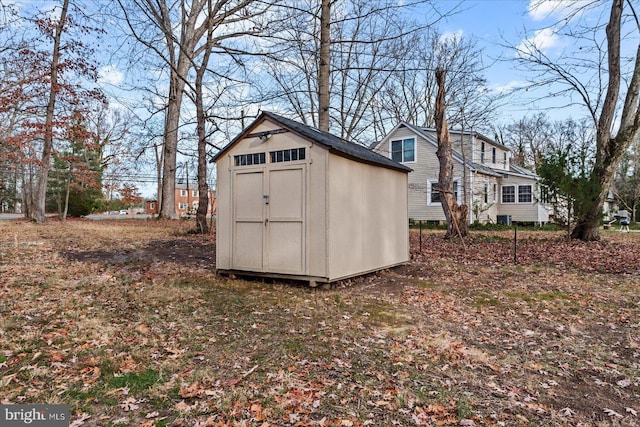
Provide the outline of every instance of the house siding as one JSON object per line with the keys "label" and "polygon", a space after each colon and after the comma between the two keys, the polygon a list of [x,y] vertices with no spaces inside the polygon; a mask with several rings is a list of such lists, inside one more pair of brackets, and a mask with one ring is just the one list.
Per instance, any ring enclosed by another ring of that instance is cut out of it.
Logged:
{"label": "house siding", "polygon": [[[470,168],[467,171],[467,182],[463,183],[464,167],[461,161],[454,159],[454,180],[458,181],[459,200],[461,203],[465,185],[467,189],[467,203],[470,211],[469,222],[497,222],[497,215],[511,215],[513,221],[542,223],[549,221],[549,211],[539,203],[539,190],[535,177],[519,176],[509,172],[510,153],[505,147],[477,134],[465,134],[462,143],[465,148],[466,159],[494,170],[497,175]],[[445,217],[441,205],[428,203],[431,182],[438,182],[439,162],[436,154],[437,148],[421,134],[437,137],[434,130],[422,129],[422,133],[401,124],[374,149],[381,154],[391,158],[390,141],[412,137],[416,137],[416,147],[415,162],[403,163],[413,169],[408,178],[408,189],[409,219],[416,220],[444,221]],[[532,185],[532,203],[507,203],[502,203],[501,197],[503,185]],[[455,151],[460,149],[460,133],[451,132],[452,145]],[[485,144],[484,162],[481,162],[481,141]],[[484,187],[486,183],[488,191],[487,202],[484,201]],[[496,151],[496,159],[493,163],[493,147]],[[506,162],[503,161],[506,153]]]}
{"label": "house siding", "polygon": [[[446,220],[441,204],[428,205],[428,192],[430,188],[430,182],[437,182],[439,173],[439,161],[436,154],[437,147],[410,129],[403,126],[397,129],[392,136],[381,143],[375,150],[387,157],[391,157],[389,144],[391,140],[412,137],[416,137],[415,162],[402,163],[414,169],[409,175],[408,182],[409,194],[408,198],[409,220],[431,220],[442,221]],[[458,162],[454,162],[454,179],[459,179],[459,194],[463,194],[462,179],[464,173],[462,165]]]}
{"label": "house siding", "polygon": [[[502,189],[500,188],[500,198],[499,209],[500,215],[511,215],[512,221],[523,222],[547,222],[549,219],[548,212],[544,209],[540,209],[539,196],[539,190],[535,179],[511,175],[508,175],[508,177],[501,180],[500,187],[508,186],[512,185],[516,187],[516,203],[502,203]],[[522,203],[518,201],[517,187],[521,185],[532,185],[532,201]]]}

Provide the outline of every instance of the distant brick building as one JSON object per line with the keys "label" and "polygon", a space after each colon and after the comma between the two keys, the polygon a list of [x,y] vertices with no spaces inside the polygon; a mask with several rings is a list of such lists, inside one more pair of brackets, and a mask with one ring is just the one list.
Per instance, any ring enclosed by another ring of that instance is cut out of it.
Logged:
{"label": "distant brick building", "polygon": [[[191,215],[195,215],[197,211],[199,202],[199,193],[197,183],[193,182],[189,183],[180,182],[176,183],[175,192],[175,207],[177,215],[181,217]],[[207,217],[212,215],[216,212],[217,204],[214,190],[209,190],[209,205],[207,211]],[[145,210],[147,214],[158,214],[159,208],[157,200],[148,200],[146,203]]]}

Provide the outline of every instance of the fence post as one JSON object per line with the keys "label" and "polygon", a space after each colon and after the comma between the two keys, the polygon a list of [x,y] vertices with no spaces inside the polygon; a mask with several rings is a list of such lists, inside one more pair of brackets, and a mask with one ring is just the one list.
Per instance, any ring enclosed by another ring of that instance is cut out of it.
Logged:
{"label": "fence post", "polygon": [[513,252],[514,254],[514,264],[517,264],[517,226],[514,222],[513,227],[514,225],[514,248]]}

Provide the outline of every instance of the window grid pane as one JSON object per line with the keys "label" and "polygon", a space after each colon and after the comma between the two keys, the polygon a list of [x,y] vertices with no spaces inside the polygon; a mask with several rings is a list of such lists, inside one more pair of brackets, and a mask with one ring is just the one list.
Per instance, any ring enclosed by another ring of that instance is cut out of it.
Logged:
{"label": "window grid pane", "polygon": [[433,182],[431,185],[431,203],[441,203],[441,195],[438,189],[438,182]]}
{"label": "window grid pane", "polygon": [[248,166],[253,165],[262,164],[266,163],[266,158],[265,153],[254,153],[252,154],[246,154],[238,155],[234,156],[235,166]]}
{"label": "window grid pane", "polygon": [[403,157],[403,161],[406,162],[413,162],[415,159],[415,140],[412,138],[408,138],[410,139],[405,139],[403,143],[403,151],[404,149]]}
{"label": "window grid pane", "polygon": [[531,185],[522,185],[518,186],[518,202],[521,203],[531,203],[532,201],[532,189]]}
{"label": "window grid pane", "polygon": [[502,189],[502,203],[515,203],[515,186],[503,186]]}
{"label": "window grid pane", "polygon": [[300,160],[304,160],[306,156],[305,148],[299,148],[295,149],[289,149],[270,152],[270,162],[275,163],[286,162]]}
{"label": "window grid pane", "polygon": [[391,154],[392,160],[396,161],[397,162],[402,162],[402,141],[398,140],[396,141],[392,141],[391,144]]}

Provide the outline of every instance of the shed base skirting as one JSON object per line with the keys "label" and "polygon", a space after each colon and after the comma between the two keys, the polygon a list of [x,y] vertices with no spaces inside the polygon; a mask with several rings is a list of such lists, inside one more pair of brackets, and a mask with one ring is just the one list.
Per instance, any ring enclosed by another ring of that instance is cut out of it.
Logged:
{"label": "shed base skirting", "polygon": [[302,275],[264,272],[257,272],[241,270],[227,269],[217,269],[215,273],[230,276],[244,276],[280,279],[294,280],[308,283],[310,287],[316,287],[322,284],[329,284],[334,282],[368,274],[403,265],[407,263],[406,261],[365,271],[334,278]]}

